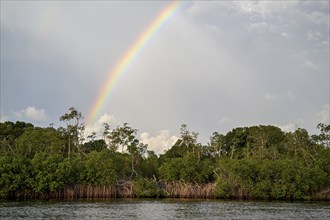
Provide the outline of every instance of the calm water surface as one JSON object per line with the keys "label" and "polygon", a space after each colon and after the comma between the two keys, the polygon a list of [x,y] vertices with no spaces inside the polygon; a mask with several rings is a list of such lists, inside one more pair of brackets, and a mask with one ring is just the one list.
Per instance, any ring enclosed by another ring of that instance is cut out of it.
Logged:
{"label": "calm water surface", "polygon": [[321,219],[330,220],[330,203],[313,203],[305,202],[301,203],[275,202],[232,201],[214,200],[193,200],[171,199],[120,199],[112,200],[108,199],[106,200],[85,200],[63,201],[43,201],[21,202],[0,202],[0,219],[158,219],[255,219]]}

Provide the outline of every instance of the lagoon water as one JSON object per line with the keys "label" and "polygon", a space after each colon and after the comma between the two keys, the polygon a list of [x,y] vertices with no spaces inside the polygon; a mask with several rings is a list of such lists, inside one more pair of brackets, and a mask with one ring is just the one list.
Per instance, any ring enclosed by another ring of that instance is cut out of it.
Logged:
{"label": "lagoon water", "polygon": [[0,202],[0,219],[98,219],[153,219],[157,220],[162,219],[264,219],[309,219],[330,220],[330,203],[316,202],[318,203],[304,202],[276,202],[254,201],[204,200],[178,199],[104,199],[102,200],[42,201],[32,201],[16,202],[10,201]]}

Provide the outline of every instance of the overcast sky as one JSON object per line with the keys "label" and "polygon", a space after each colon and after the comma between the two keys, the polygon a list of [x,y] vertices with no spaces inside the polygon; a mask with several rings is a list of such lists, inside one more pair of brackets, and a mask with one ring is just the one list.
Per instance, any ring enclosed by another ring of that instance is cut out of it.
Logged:
{"label": "overcast sky", "polygon": [[[206,143],[213,132],[217,131],[225,134],[234,127],[265,124],[276,125],[287,131],[300,127],[305,128],[312,134],[317,132],[315,128],[319,122],[329,123],[329,1],[225,1],[203,2],[185,2],[178,11],[147,44],[117,84],[95,125],[87,127],[87,133],[97,129],[104,122],[109,122],[113,128],[119,123],[127,122],[134,128],[138,129],[141,140],[158,153],[172,145],[178,136],[181,124],[186,123],[189,129],[199,133],[199,142]],[[1,1],[1,121],[23,120],[39,126],[47,126],[51,123],[61,127],[58,117],[68,112],[69,107],[74,107],[86,116],[94,102],[110,70],[169,2],[153,1],[137,2],[95,1]]]}

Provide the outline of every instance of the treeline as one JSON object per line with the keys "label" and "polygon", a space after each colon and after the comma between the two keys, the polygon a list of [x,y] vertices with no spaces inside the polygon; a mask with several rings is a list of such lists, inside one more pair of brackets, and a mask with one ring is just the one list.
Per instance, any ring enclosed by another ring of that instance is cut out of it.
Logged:
{"label": "treeline", "polygon": [[283,132],[280,128],[269,125],[235,128],[226,134],[213,133],[208,144],[204,146],[198,142],[198,133],[189,131],[186,125],[181,125],[181,136],[173,146],[163,154],[157,155],[137,138],[138,131],[130,127],[127,123],[113,128],[105,123],[101,134],[93,133],[85,140],[81,113],[71,107],[68,112],[59,118],[67,125],[56,129],[51,126],[43,128],[24,122],[0,122],[0,198],[7,199],[38,198],[107,198],[130,197],[156,197],[217,198],[307,200],[311,199],[322,200],[330,200],[330,125],[320,123],[317,127],[321,133],[317,135],[309,135],[305,129],[299,128],[292,132]]}

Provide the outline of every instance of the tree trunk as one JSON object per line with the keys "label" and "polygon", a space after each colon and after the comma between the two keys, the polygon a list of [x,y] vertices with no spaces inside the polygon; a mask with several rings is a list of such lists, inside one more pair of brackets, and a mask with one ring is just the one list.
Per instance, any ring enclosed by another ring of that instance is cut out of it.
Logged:
{"label": "tree trunk", "polygon": [[69,140],[68,143],[68,159],[70,159],[71,147],[71,143],[70,134],[68,140]]}

